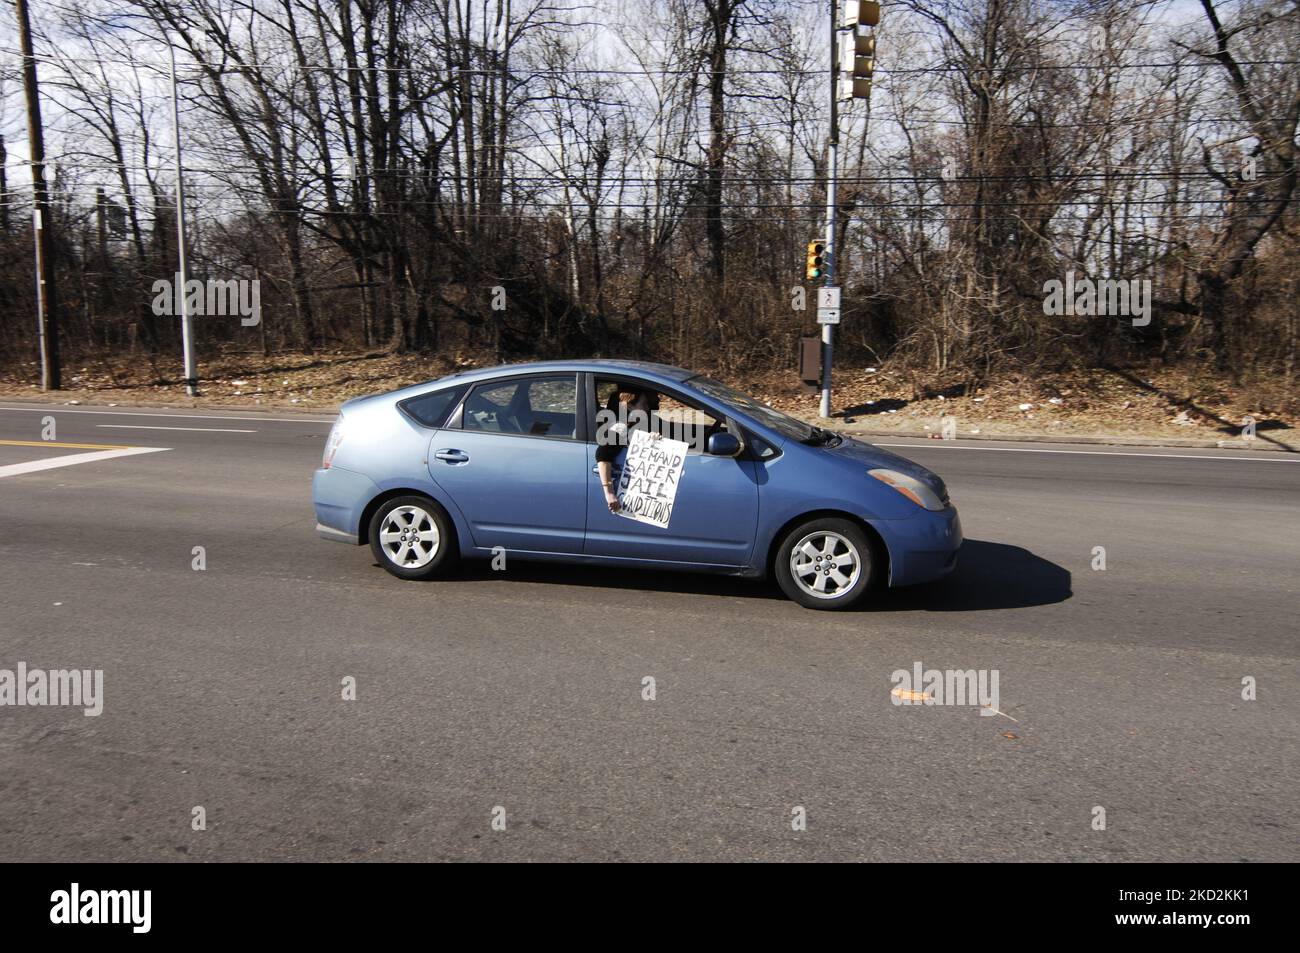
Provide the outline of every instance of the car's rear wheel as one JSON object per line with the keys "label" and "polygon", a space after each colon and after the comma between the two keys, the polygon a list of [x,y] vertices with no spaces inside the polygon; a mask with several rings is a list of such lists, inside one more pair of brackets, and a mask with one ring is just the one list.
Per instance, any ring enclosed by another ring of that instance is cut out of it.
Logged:
{"label": "car's rear wheel", "polygon": [[373,555],[387,571],[403,579],[429,579],[444,573],[456,562],[456,543],[454,527],[442,507],[427,497],[412,495],[390,499],[378,508],[370,522],[369,535]]}
{"label": "car's rear wheel", "polygon": [[781,540],[775,558],[774,572],[781,589],[790,599],[808,608],[827,610],[843,610],[859,603],[874,587],[877,574],[877,561],[873,544],[862,527],[847,519],[828,517],[811,520],[796,527]]}

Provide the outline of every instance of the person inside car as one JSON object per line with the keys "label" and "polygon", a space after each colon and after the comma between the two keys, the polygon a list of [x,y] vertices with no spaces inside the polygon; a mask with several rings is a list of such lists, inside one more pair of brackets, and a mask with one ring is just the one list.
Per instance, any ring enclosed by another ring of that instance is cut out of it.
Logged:
{"label": "person inside car", "polygon": [[626,385],[620,385],[607,402],[605,409],[607,413],[601,416],[606,426],[598,427],[596,456],[597,466],[607,505],[612,513],[618,512],[620,505],[618,500],[616,483],[613,477],[613,465],[621,449],[627,447],[631,432],[638,429],[649,430],[653,413],[658,409],[658,395],[652,392],[631,388]]}

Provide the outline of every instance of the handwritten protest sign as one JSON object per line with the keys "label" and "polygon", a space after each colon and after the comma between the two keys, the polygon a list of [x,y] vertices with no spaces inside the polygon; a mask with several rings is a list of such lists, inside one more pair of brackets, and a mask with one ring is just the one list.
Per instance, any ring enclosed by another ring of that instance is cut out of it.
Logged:
{"label": "handwritten protest sign", "polygon": [[688,448],[688,443],[665,437],[660,434],[637,430],[632,433],[618,486],[619,515],[647,524],[668,527]]}

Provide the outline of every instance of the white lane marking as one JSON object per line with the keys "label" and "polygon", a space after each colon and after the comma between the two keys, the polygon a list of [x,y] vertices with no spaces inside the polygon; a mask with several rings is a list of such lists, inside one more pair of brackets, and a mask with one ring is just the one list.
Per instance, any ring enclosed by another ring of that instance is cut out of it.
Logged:
{"label": "white lane marking", "polygon": [[874,445],[888,448],[929,449],[948,449],[1015,452],[1138,457],[1149,457],[1161,459],[1191,459],[1225,461],[1272,462],[1281,463],[1300,463],[1299,458],[1274,458],[1271,451],[1265,451],[1259,456],[1245,457],[1206,455],[1168,454],[1113,451],[1062,450],[1056,449],[987,447],[975,446],[954,446],[950,443],[944,444],[936,441],[935,443],[896,444],[882,443]]}
{"label": "white lane marking", "polygon": [[96,414],[100,415],[156,417],[174,419],[203,419],[237,421],[269,421],[293,423],[333,423],[335,418],[282,417],[268,416],[245,417],[226,415],[204,415],[157,413],[104,410],[75,409],[58,406],[23,407],[6,406],[0,405],[0,411],[22,411],[44,413]]}
{"label": "white lane marking", "polygon": [[91,452],[4,466],[0,466],[0,478],[51,469],[127,456],[165,451],[172,448],[158,447],[134,447],[121,449]]}
{"label": "white lane marking", "polygon": [[177,431],[235,433],[255,433],[259,431],[248,429],[233,429],[211,428],[154,426],[146,425],[95,425],[99,428],[108,429],[135,429]]}

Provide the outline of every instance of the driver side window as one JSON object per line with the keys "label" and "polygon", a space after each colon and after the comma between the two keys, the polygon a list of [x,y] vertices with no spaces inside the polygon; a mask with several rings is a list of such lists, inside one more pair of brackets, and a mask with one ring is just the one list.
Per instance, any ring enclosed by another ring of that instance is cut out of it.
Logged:
{"label": "driver side window", "polygon": [[665,394],[661,399],[658,415],[663,423],[660,430],[665,436],[688,443],[688,455],[704,453],[709,435],[727,430],[725,421],[696,406],[682,402]]}
{"label": "driver side window", "polygon": [[714,433],[727,431],[726,423],[701,407],[684,402],[668,394],[656,393],[648,421],[638,412],[635,420],[619,421],[610,407],[616,405],[615,395],[621,390],[646,390],[646,384],[599,378],[595,381],[595,392],[597,403],[597,442],[600,442],[602,422],[608,427],[615,422],[632,424],[635,429],[644,427],[669,438],[686,442],[689,456],[704,453],[708,438]]}

